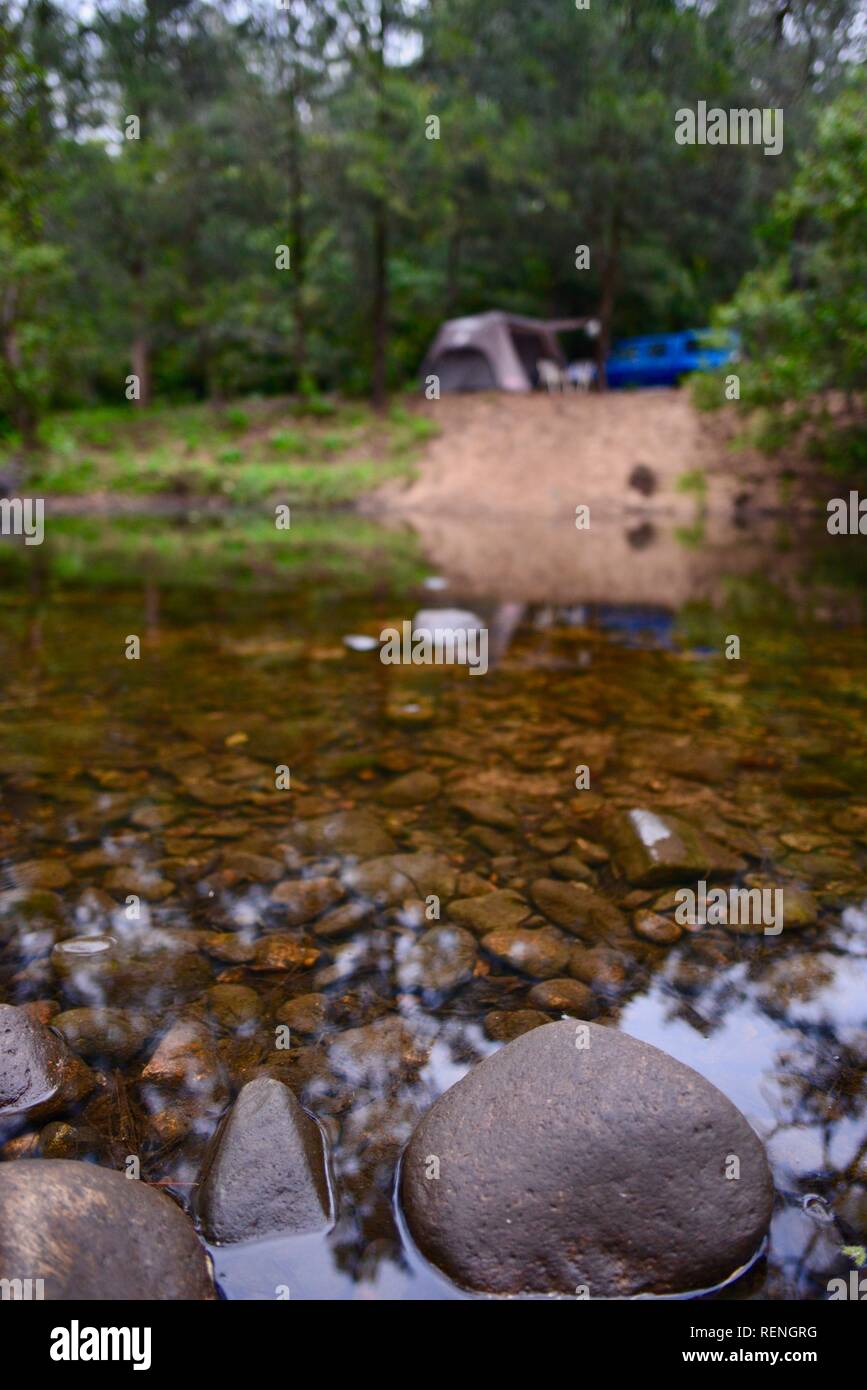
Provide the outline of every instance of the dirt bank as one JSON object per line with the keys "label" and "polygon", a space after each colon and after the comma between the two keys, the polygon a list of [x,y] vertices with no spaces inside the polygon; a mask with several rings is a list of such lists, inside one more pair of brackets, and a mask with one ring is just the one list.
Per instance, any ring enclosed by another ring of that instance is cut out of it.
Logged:
{"label": "dirt bank", "polygon": [[[418,511],[452,514],[553,517],[573,513],[581,502],[612,512],[635,506],[679,517],[694,517],[697,508],[730,513],[736,505],[760,511],[780,506],[779,477],[791,465],[730,448],[736,421],[727,413],[704,414],[696,410],[686,389],[590,394],[512,396],[496,393],[446,397],[421,407],[439,427],[439,435],[426,446],[415,482],[387,484],[368,500],[367,507],[410,513]],[[794,504],[791,483],[786,494],[787,507]]]}

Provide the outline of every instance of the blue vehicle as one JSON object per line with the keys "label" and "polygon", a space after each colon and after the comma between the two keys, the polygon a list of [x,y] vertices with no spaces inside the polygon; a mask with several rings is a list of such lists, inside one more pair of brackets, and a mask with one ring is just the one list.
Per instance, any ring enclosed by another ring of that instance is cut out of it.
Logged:
{"label": "blue vehicle", "polygon": [[674,333],[649,335],[621,340],[615,343],[606,363],[607,383],[611,388],[626,387],[674,386],[691,372],[716,369],[737,359],[739,344],[734,334],[706,329],[698,329]]}

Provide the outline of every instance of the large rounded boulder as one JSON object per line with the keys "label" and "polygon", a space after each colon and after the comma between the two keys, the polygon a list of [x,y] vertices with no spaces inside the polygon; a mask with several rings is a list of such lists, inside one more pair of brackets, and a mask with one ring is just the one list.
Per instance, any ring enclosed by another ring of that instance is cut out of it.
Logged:
{"label": "large rounded boulder", "polygon": [[168,1196],[139,1180],[130,1179],[116,1171],[73,1160],[20,1160],[0,1164],[0,1280],[43,1281],[44,1298],[59,1300],[201,1300],[215,1298],[207,1255],[190,1221]]}
{"label": "large rounded boulder", "polygon": [[612,1028],[565,1019],[528,1032],[485,1060],[439,1098],[416,1129],[404,1157],[400,1195],[410,1231],[422,1253],[462,1288],[496,1294],[580,1294],[594,1298],[684,1294],[718,1286],[750,1262],[759,1250],[770,1220],[774,1192],[763,1145],[740,1112],[715,1086],[671,1056]]}

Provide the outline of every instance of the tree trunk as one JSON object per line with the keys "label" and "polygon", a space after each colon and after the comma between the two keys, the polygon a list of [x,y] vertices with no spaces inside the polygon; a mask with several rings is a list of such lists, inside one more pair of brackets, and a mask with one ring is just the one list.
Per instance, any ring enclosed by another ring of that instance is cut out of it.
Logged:
{"label": "tree trunk", "polygon": [[131,372],[138,378],[139,386],[139,394],[134,403],[141,409],[151,404],[151,366],[150,362],[151,350],[150,344],[143,325],[133,339],[131,346]]}
{"label": "tree trunk", "polygon": [[307,327],[305,297],[306,275],[306,234],[305,201],[302,137],[299,109],[301,90],[301,70],[298,35],[298,21],[294,6],[290,4],[287,10],[287,21],[290,55],[290,72],[287,87],[288,113],[288,175],[290,218],[290,240],[292,260],[292,307],[294,326],[294,357],[296,376],[296,388],[303,387],[307,374]]}
{"label": "tree trunk", "polygon": [[[375,202],[373,218],[373,265],[372,320],[373,356],[372,381],[372,402],[377,411],[384,410],[387,400],[388,296],[388,210],[386,200],[379,196]],[[389,25],[389,12],[385,0],[380,0],[379,13],[379,39],[376,54],[377,126],[380,139],[380,153],[385,143],[387,116],[385,85],[386,74],[385,51]]]}
{"label": "tree trunk", "polygon": [[607,390],[606,364],[611,344],[611,327],[616,298],[616,293],[619,270],[620,232],[620,218],[616,209],[612,216],[609,238],[602,269],[600,302],[598,314],[600,329],[596,347],[596,390],[601,392]]}
{"label": "tree trunk", "polygon": [[386,373],[388,330],[387,320],[388,310],[388,278],[387,269],[388,239],[387,222],[384,208],[381,202],[377,206],[374,217],[374,252],[372,317],[373,323],[373,356],[372,395],[374,408],[378,411],[384,410],[387,400],[387,377]]}
{"label": "tree trunk", "polygon": [[453,317],[459,300],[459,293],[462,241],[462,229],[459,225],[453,230],[448,242],[447,251],[446,278],[446,293],[445,318]]}
{"label": "tree trunk", "polygon": [[38,418],[33,401],[21,387],[22,361],[16,322],[18,295],[16,286],[10,286],[4,299],[2,315],[2,354],[4,371],[12,399],[11,413],[14,425],[19,435],[23,453],[32,453],[38,445]]}

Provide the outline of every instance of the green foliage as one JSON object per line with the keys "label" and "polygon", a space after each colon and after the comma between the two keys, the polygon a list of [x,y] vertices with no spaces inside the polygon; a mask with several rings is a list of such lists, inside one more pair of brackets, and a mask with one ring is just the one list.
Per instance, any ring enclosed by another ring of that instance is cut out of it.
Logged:
{"label": "green foliage", "polygon": [[719,314],[720,324],[740,330],[746,359],[737,369],[741,378],[740,407],[751,417],[754,439],[765,451],[774,452],[799,435],[805,438],[813,454],[836,471],[867,473],[867,425],[865,419],[867,384],[867,196],[867,82],[861,74],[821,116],[814,146],[801,157],[793,185],[776,196],[764,229],[766,262],[746,275],[732,301]]}
{"label": "green foliage", "polygon": [[704,499],[707,489],[707,476],[703,470],[693,470],[682,474],[677,479],[675,485],[676,491],[687,494],[692,494]]}

